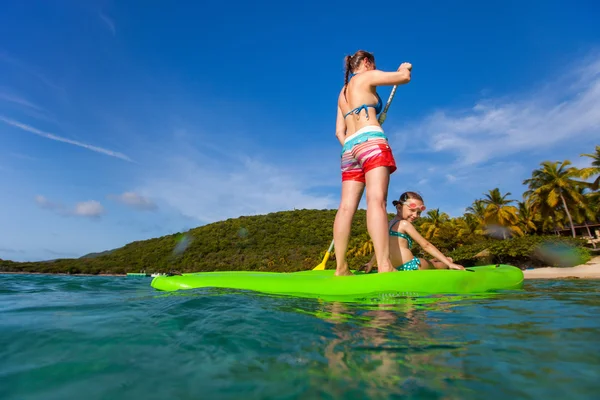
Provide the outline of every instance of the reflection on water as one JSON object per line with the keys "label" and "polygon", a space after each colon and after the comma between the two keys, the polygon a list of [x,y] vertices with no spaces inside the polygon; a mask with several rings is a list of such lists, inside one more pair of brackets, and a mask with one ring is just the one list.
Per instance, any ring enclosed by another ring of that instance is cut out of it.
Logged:
{"label": "reflection on water", "polygon": [[107,399],[199,399],[313,399],[317,398],[372,399],[536,399],[545,398],[590,399],[596,397],[600,371],[597,354],[600,323],[598,318],[600,281],[529,282],[521,291],[460,296],[392,296],[350,301],[329,301],[265,295],[250,292],[210,289],[165,293],[152,290],[147,280],[93,277],[0,277],[0,399],[62,399],[66,398]]}

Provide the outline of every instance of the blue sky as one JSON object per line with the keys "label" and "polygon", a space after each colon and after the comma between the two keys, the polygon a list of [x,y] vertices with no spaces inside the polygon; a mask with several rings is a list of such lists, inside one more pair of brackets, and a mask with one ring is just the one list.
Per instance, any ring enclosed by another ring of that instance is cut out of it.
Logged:
{"label": "blue sky", "polygon": [[[541,161],[570,159],[577,167],[590,164],[578,154],[591,152],[600,141],[600,6],[592,2],[473,2],[362,2],[206,2],[28,1],[8,0],[0,16],[0,259],[33,260],[72,257],[118,247],[132,241],[161,236],[220,220],[298,208],[337,209],[340,189],[339,144],[335,137],[336,98],[343,81],[343,57],[361,48],[374,52],[379,70],[395,70],[404,60],[413,63],[413,81],[398,89],[384,125],[399,166],[390,183],[389,203],[407,189],[421,192],[427,205],[455,216],[495,186],[519,199],[524,189],[522,182]],[[386,99],[392,88],[383,86],[378,92]]]}

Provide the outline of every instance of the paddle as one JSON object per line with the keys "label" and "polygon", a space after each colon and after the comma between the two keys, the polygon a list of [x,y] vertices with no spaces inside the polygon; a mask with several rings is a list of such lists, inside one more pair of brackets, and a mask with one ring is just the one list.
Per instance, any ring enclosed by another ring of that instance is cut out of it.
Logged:
{"label": "paddle", "polygon": [[[394,85],[391,92],[385,107],[378,119],[381,126],[386,118],[388,110],[391,104],[392,100],[395,95],[396,90],[398,85]],[[329,258],[334,245],[334,241],[333,239],[321,263],[312,269],[315,270],[325,270],[326,264]]]}

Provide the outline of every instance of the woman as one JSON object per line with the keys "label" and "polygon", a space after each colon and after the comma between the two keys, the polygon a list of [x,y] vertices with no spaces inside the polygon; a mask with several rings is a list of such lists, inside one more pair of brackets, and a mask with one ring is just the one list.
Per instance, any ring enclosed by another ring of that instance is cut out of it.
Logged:
{"label": "woman", "polygon": [[412,65],[408,63],[402,63],[396,72],[385,72],[376,70],[375,59],[371,53],[361,50],[350,56],[345,57],[345,84],[339,95],[336,126],[336,135],[343,147],[341,156],[342,190],[340,205],[334,223],[334,237],[336,261],[336,275],[351,275],[346,259],[346,254],[352,221],[366,185],[367,197],[367,228],[373,242],[379,272],[392,272],[396,271],[390,261],[388,236],[386,203],[390,174],[396,170],[396,164],[386,136],[377,119],[383,105],[376,91],[376,86],[407,84],[410,80]]}

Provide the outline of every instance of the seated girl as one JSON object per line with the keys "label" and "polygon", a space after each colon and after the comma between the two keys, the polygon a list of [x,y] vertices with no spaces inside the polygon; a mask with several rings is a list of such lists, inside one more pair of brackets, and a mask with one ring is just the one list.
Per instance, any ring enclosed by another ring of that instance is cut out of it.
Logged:
{"label": "seated girl", "polygon": [[[420,195],[413,192],[404,192],[398,201],[394,200],[393,203],[397,210],[397,214],[389,224],[389,237],[390,259],[393,265],[400,271],[407,271],[429,269],[451,269],[464,270],[464,266],[454,264],[452,259],[444,256],[437,248],[419,234],[412,224],[421,214],[426,208]],[[413,240],[417,242],[423,250],[435,258],[429,261],[421,258],[415,257],[412,252]],[[376,260],[374,255],[371,260],[362,266],[359,270],[364,269],[367,274],[372,270]]]}

